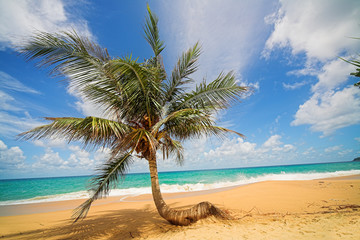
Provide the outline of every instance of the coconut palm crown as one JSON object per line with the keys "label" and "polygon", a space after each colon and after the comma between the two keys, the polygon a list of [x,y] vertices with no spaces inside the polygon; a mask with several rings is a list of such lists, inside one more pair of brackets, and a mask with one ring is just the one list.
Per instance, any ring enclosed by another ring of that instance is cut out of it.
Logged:
{"label": "coconut palm crown", "polygon": [[73,216],[76,221],[85,217],[94,201],[107,195],[112,187],[117,183],[120,177],[124,177],[135,156],[148,161],[151,180],[151,184],[154,201],[160,215],[171,223],[179,225],[187,225],[209,215],[226,217],[225,213],[210,203],[202,202],[187,210],[176,210],[167,206],[161,195],[158,178],[156,152],[161,152],[164,159],[170,157],[181,164],[183,160],[183,147],[181,143],[187,139],[213,135],[221,136],[229,132],[243,136],[237,132],[215,125],[214,113],[227,108],[250,89],[238,86],[233,72],[221,73],[211,83],[201,82],[193,91],[185,92],[185,85],[195,83],[190,76],[197,70],[200,47],[198,43],[181,55],[170,75],[166,73],[162,61],[161,53],[164,48],[164,42],[159,39],[158,20],[148,6],[148,14],[144,26],[145,38],[152,48],[154,56],[141,63],[131,57],[111,58],[108,51],[86,37],[79,36],[75,31],[56,33],[39,32],[18,50],[28,61],[35,61],[38,67],[50,69],[50,74],[54,76],[65,76],[70,86],[86,99],[104,110],[104,118],[90,116],[83,118],[63,117],[59,118],[51,117],[45,119],[52,122],[21,134],[22,139],[31,140],[54,137],[64,138],[70,142],[79,141],[85,146],[111,148],[110,158],[99,168],[99,174],[93,178],[90,190],[91,197],[76,209]]}

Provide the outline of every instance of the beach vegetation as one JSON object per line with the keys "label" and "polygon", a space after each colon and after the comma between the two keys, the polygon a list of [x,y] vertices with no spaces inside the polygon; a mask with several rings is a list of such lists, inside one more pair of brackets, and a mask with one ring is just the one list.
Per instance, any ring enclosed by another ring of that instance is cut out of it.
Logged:
{"label": "beach vegetation", "polygon": [[[148,13],[144,26],[145,39],[152,48],[153,57],[141,62],[131,56],[116,58],[111,57],[107,50],[88,38],[80,35],[74,31],[55,33],[39,32],[32,36],[27,43],[19,47],[19,52],[26,60],[35,62],[36,66],[48,69],[52,76],[64,76],[70,87],[83,98],[103,110],[103,117],[88,116],[83,118],[67,117],[47,117],[49,124],[37,127],[21,134],[22,139],[31,140],[55,138],[63,138],[69,142],[78,141],[85,147],[106,147],[112,150],[107,161],[98,169],[98,173],[92,180],[90,190],[91,197],[74,210],[74,221],[85,218],[94,201],[108,195],[111,190],[128,171],[135,158],[142,159],[148,163],[151,181],[153,199],[160,215],[174,225],[188,225],[211,215],[228,219],[228,214],[209,202],[202,202],[188,209],[182,210],[169,207],[162,197],[158,176],[157,163],[160,152],[164,159],[170,158],[181,165],[184,160],[184,149],[182,144],[185,140],[214,135],[222,138],[226,133],[233,133],[243,137],[243,135],[232,130],[216,125],[215,114],[230,107],[232,103],[239,101],[250,89],[245,86],[239,86],[234,72],[222,72],[212,81],[208,83],[205,80],[195,86],[195,81],[191,76],[198,68],[198,61],[201,51],[200,43],[196,43],[181,55],[170,74],[166,73],[161,54],[165,48],[164,42],[160,40],[157,16],[147,7]],[[193,90],[186,91],[190,87],[194,85]]]}

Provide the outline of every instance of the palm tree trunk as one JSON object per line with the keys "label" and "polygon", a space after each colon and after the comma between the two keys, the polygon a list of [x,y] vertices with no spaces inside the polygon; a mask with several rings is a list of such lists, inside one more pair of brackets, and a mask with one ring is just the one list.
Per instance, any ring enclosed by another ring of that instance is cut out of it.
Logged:
{"label": "palm tree trunk", "polygon": [[148,160],[149,162],[149,166],[153,199],[159,214],[162,217],[172,224],[177,225],[185,226],[195,222],[200,219],[205,218],[209,216],[213,216],[218,217],[224,219],[231,219],[231,216],[221,210],[209,202],[203,202],[199,203],[188,209],[182,210],[178,210],[170,208],[165,202],[163,198],[161,193],[160,188],[158,177],[157,165],[156,156],[152,155]]}

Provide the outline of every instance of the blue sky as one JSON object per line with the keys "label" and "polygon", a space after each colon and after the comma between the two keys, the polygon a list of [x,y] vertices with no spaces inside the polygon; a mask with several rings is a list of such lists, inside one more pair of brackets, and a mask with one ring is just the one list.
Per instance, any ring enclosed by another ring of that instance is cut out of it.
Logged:
{"label": "blue sky", "polygon": [[[36,30],[54,32],[75,29],[107,48],[113,57],[131,55],[141,60],[151,56],[152,52],[143,37],[142,27],[146,13],[146,2],[158,16],[161,38],[167,43],[163,55],[166,68],[171,70],[180,54],[198,41],[203,45],[199,71],[193,76],[199,83],[205,77],[209,82],[222,71],[235,70],[240,85],[252,86],[254,91],[232,107],[216,116],[220,125],[228,127],[246,135],[246,140],[230,135],[224,141],[214,138],[185,141],[185,164],[179,167],[171,159],[159,162],[161,171],[241,167],[328,162],[348,161],[360,155],[360,89],[351,86],[357,79],[348,75],[356,69],[338,58],[350,59],[360,52],[360,42],[349,37],[360,37],[360,5],[357,1],[313,0],[203,1],[77,1],[55,0],[51,1],[11,0],[0,0],[0,178],[18,178],[93,174],[95,168],[105,160],[109,149],[84,150],[78,143],[68,143],[61,139],[54,139],[29,142],[16,140],[16,134],[46,123],[42,117],[89,116],[100,116],[102,111],[85,100],[59,79],[49,77],[46,71],[37,69],[16,53],[16,46],[23,42]],[[147,172],[146,160],[138,160],[132,165],[131,172]]]}

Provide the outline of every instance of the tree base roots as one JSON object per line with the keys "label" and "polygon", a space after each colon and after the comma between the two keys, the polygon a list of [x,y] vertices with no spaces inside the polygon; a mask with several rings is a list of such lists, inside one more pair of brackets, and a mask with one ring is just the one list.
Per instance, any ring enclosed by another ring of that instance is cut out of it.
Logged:
{"label": "tree base roots", "polygon": [[209,202],[202,202],[195,205],[189,209],[184,210],[180,210],[170,209],[168,211],[165,215],[164,218],[172,224],[182,226],[186,226],[196,222],[197,221],[208,217],[211,216],[225,220],[229,220],[233,219],[230,215],[226,213],[211,203]]}

